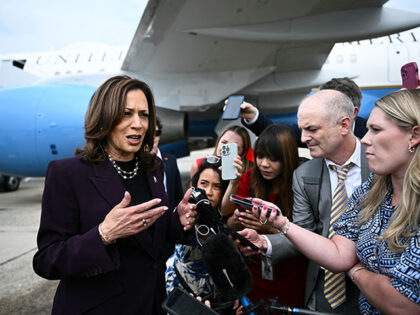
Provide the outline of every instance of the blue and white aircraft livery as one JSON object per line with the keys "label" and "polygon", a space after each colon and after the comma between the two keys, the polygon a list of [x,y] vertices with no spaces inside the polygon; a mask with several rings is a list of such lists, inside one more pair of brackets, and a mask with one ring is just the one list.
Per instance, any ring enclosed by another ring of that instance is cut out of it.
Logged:
{"label": "blue and white aircraft livery", "polygon": [[226,98],[233,94],[243,95],[276,122],[291,123],[296,122],[296,109],[302,98],[313,89],[334,77],[351,77],[359,84],[364,95],[360,115],[367,118],[375,100],[401,87],[400,68],[403,64],[420,59],[420,13],[383,6],[387,1],[380,0],[339,2],[324,0],[299,2],[291,0],[269,1],[213,0],[183,0],[171,1],[149,0],[129,48],[78,43],[58,51],[0,57],[0,173],[8,175],[0,177],[0,185],[11,191],[16,188],[11,179],[21,176],[44,176],[50,160],[72,156],[75,148],[83,146],[84,116],[90,99],[98,85],[112,75],[124,73],[150,83],[155,95],[158,111],[165,127],[162,142],[165,148],[178,156],[188,155],[188,137],[213,137]]}

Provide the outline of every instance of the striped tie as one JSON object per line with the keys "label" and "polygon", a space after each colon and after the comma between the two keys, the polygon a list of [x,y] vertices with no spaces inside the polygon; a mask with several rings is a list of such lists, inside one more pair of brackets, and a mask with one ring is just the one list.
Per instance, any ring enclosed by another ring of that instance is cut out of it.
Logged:
{"label": "striped tie", "polygon": [[[341,168],[334,165],[330,165],[331,169],[337,173],[338,180],[336,189],[335,189],[332,202],[331,215],[328,238],[332,238],[335,233],[333,229],[333,225],[340,217],[346,209],[347,202],[348,200],[344,181],[349,170],[354,165],[352,162]],[[346,301],[345,273],[340,273],[336,274],[326,270],[324,282],[324,293],[327,300],[333,309],[334,309]]]}

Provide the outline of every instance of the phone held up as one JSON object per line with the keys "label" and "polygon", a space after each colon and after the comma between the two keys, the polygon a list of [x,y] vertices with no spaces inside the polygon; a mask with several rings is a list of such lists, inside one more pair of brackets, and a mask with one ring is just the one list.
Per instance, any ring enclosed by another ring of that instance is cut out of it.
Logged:
{"label": "phone held up", "polygon": [[416,87],[420,85],[419,78],[417,62],[411,62],[402,66],[401,69],[402,84],[404,88],[409,89],[416,89]]}
{"label": "phone held up", "polygon": [[[232,194],[230,197],[230,201],[246,209],[251,210],[252,210],[253,206],[254,206],[249,199],[245,198],[241,196]],[[269,216],[271,214],[272,208],[268,208],[267,211],[267,216]],[[260,205],[258,208],[259,213],[261,213],[262,208]],[[280,215],[280,211],[276,211],[276,215],[278,216]]]}
{"label": "phone held up", "polygon": [[222,117],[223,120],[234,120],[238,118],[239,116],[240,111],[240,107],[244,100],[244,96],[236,95],[229,97],[224,111]]}
{"label": "phone held up", "polygon": [[234,161],[238,154],[238,147],[236,143],[229,143],[227,144],[223,144],[221,149],[222,159],[222,180],[227,180],[236,179],[236,174],[237,170],[235,166],[233,165]]}

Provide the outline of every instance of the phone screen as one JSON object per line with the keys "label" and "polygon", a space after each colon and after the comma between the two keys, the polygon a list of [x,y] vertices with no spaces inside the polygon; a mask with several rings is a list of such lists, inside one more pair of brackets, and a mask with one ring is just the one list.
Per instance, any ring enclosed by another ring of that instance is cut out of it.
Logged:
{"label": "phone screen", "polygon": [[215,311],[209,308],[195,298],[189,295],[189,294],[178,288],[175,288],[172,292],[166,299],[163,303],[162,306],[164,310],[173,315],[191,314],[210,315],[218,315]]}
{"label": "phone screen", "polygon": [[[233,195],[233,193],[230,197],[230,201],[245,208],[245,209],[252,210],[252,209],[254,205],[246,198],[237,195]],[[269,216],[271,214],[272,208],[268,208],[267,211],[267,216]],[[258,208],[259,213],[260,211],[261,213],[262,208],[260,205]],[[276,211],[276,215],[278,216],[280,215],[280,211]]]}
{"label": "phone screen", "polygon": [[234,120],[238,118],[239,116],[240,111],[240,107],[244,100],[244,96],[236,95],[234,96],[230,96],[226,105],[226,107],[223,113],[222,118],[224,120]]}
{"label": "phone screen", "polygon": [[253,206],[249,199],[243,197],[238,195],[233,195],[233,193],[230,197],[230,201],[236,204],[241,206],[246,209],[251,210],[252,210]]}

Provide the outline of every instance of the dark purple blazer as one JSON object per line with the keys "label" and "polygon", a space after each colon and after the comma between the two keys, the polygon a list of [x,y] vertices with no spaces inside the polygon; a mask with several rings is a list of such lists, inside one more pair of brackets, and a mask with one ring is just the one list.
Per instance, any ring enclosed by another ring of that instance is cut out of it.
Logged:
{"label": "dark purple blazer", "polygon": [[[164,272],[166,268],[162,252],[165,239],[187,244],[192,238],[192,232],[184,232],[177,213],[170,209],[154,223],[153,239],[147,230],[129,238],[121,239],[112,245],[104,246],[99,235],[98,227],[110,210],[122,200],[125,190],[122,180],[109,161],[96,165],[81,161],[79,156],[67,159],[52,161],[48,166],[42,203],[41,221],[37,239],[38,251],[33,258],[33,266],[36,273],[42,277],[49,279],[60,279],[53,305],[52,314],[153,314],[156,309],[160,309],[160,305],[165,297],[165,285]],[[158,168],[155,172],[147,172],[147,178],[152,197],[162,199],[162,204],[168,204],[163,184],[162,172]]]}

